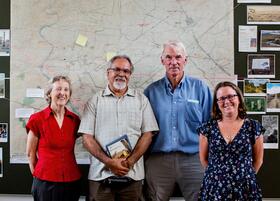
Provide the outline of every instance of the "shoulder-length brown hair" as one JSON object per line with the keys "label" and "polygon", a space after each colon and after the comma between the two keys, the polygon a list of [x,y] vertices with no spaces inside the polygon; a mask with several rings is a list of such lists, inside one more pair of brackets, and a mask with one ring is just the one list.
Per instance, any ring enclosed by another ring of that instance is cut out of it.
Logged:
{"label": "shoulder-length brown hair", "polygon": [[238,108],[238,116],[242,119],[244,119],[245,118],[247,114],[246,113],[246,108],[243,96],[241,90],[234,84],[230,82],[226,81],[225,82],[221,82],[217,84],[214,91],[213,100],[212,110],[212,114],[211,114],[213,119],[220,120],[222,119],[222,114],[219,108],[217,101],[217,92],[220,88],[225,87],[231,87],[234,91],[235,89],[236,94],[238,95],[239,101],[240,102]]}

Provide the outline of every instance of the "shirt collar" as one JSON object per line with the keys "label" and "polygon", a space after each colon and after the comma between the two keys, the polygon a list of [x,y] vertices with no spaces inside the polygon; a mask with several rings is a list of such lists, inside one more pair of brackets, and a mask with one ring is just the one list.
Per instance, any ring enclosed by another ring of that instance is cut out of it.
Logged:
{"label": "shirt collar", "polygon": [[[110,90],[109,86],[108,84],[103,93],[103,96],[115,96],[113,92]],[[128,87],[128,89],[126,93],[125,92],[124,96],[128,95],[126,96],[133,96],[134,98],[135,94],[135,90]]]}
{"label": "shirt collar", "polygon": [[[51,108],[50,107],[49,105],[48,107],[43,110],[45,120],[46,119],[48,119],[53,113]],[[74,118],[75,117],[73,113],[71,112],[65,107],[65,112],[64,116],[68,116],[72,118]]]}
{"label": "shirt collar", "polygon": [[[172,89],[172,86],[167,76],[168,75],[165,75],[164,80],[166,88]],[[177,88],[181,88],[183,84],[184,85],[186,83],[185,78],[185,74],[184,74],[180,82],[177,87]]]}

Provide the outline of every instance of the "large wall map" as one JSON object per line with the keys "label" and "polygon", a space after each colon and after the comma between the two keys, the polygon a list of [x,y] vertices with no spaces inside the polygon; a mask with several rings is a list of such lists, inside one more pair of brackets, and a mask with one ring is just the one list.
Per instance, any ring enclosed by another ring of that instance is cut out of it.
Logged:
{"label": "large wall map", "polygon": [[[92,94],[106,86],[106,54],[112,52],[129,55],[135,65],[135,70],[131,83],[132,87],[143,89],[150,83],[158,79],[164,75],[164,69],[159,61],[163,42],[172,39],[183,41],[186,46],[189,56],[186,73],[204,80],[212,87],[221,79],[231,79],[234,73],[233,22],[233,1],[217,0],[102,0],[83,0],[79,1],[73,0],[11,0],[11,53],[10,94],[10,146],[11,162],[26,162],[25,150],[26,142],[26,135],[24,127],[27,119],[23,118],[15,118],[15,109],[20,108],[33,108],[37,111],[45,107],[47,102],[42,98],[26,98],[26,88],[45,88],[49,80],[55,75],[62,74],[67,75],[71,78],[74,88],[72,99],[69,106],[73,111],[81,115],[85,103]],[[79,141],[76,150],[78,159],[88,158]],[[80,33],[88,38],[86,46],[77,45],[75,41]]]}

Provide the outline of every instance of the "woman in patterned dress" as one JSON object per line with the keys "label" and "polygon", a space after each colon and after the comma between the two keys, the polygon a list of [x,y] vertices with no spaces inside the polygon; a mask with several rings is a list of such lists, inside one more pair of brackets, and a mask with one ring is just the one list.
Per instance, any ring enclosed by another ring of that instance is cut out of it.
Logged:
{"label": "woman in patterned dress", "polygon": [[261,191],[256,180],[256,174],[262,165],[263,159],[263,137],[264,129],[261,124],[257,121],[246,117],[246,110],[243,97],[239,88],[231,82],[221,82],[215,87],[212,111],[212,119],[207,122],[197,129],[200,134],[200,158],[202,165],[206,168],[202,185],[198,200],[207,201],[255,201],[262,200]]}

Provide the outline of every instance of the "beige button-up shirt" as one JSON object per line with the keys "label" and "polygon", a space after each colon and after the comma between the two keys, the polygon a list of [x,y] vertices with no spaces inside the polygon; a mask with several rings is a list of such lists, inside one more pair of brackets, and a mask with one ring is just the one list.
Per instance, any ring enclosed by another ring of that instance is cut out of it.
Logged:
{"label": "beige button-up shirt", "polygon": [[[133,149],[134,148],[138,140],[144,132],[153,131],[158,131],[158,126],[150,104],[148,100],[142,92],[129,88],[126,94],[121,97],[115,97],[107,85],[106,89],[96,93],[88,102],[85,107],[78,133],[84,133],[93,135],[100,144],[105,152],[106,150],[106,145],[120,137],[126,134],[127,136]],[[90,160],[91,161],[88,179],[97,181],[102,180],[110,176],[113,176],[113,173],[106,169],[104,164],[91,155]],[[144,179],[144,168],[143,157],[141,157],[129,172],[127,176],[135,180],[139,180]]]}

